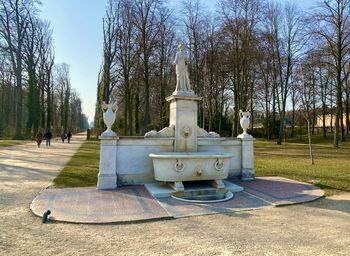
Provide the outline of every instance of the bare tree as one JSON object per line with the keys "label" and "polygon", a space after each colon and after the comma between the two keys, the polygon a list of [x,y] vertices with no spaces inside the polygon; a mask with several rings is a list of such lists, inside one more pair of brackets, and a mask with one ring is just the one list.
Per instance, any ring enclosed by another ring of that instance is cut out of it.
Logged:
{"label": "bare tree", "polygon": [[175,82],[174,81],[175,78],[173,72],[173,59],[175,54],[176,42],[177,38],[176,37],[175,29],[176,24],[173,16],[169,9],[163,6],[160,10],[159,13],[160,18],[159,31],[157,38],[157,41],[154,53],[155,58],[154,67],[154,76],[155,80],[156,88],[153,89],[154,95],[153,101],[154,101],[152,112],[157,113],[157,119],[159,119],[158,125],[159,129],[164,128],[167,124],[166,119],[167,121],[168,114],[166,110],[167,108],[167,104],[165,99],[171,92],[172,86]]}
{"label": "bare tree", "polygon": [[124,134],[127,134],[132,135],[133,131],[132,107],[133,91],[131,80],[133,70],[135,69],[135,61],[137,50],[135,45],[136,37],[136,33],[134,23],[130,22],[133,16],[133,6],[131,1],[127,0],[122,0],[118,3],[119,5],[118,11],[119,11],[116,27],[116,60],[120,75],[124,93],[123,97],[124,105]]}
{"label": "bare tree", "polygon": [[[301,80],[300,92],[302,103],[302,110],[301,112],[307,123],[308,145],[309,143],[309,152],[311,164],[314,165],[314,160],[312,147],[311,134],[310,127],[310,123],[312,116],[312,110],[313,90],[313,86],[306,82],[304,78],[303,70],[300,65],[300,82]],[[312,73],[311,69],[310,72]]]}
{"label": "bare tree", "polygon": [[55,64],[55,82],[56,92],[58,103],[58,111],[59,115],[58,115],[60,127],[63,130],[67,130],[68,126],[69,114],[69,107],[71,92],[71,85],[70,81],[69,68],[68,64],[65,63]]}
{"label": "bare tree", "polygon": [[[350,45],[350,0],[323,0],[319,7],[318,12],[313,17],[315,22],[314,27],[314,34],[323,40],[327,46],[328,54],[332,59],[327,63],[334,71],[336,79],[336,115],[334,139],[333,146],[338,148],[339,140],[339,135],[340,121],[343,122],[342,111],[343,84],[345,80],[344,71],[349,60],[349,56],[347,55]],[[344,130],[342,128],[342,139],[345,140]]]}
{"label": "bare tree", "polygon": [[101,102],[104,101],[108,103],[110,99],[110,95],[118,79],[117,72],[113,69],[115,69],[116,47],[116,40],[117,26],[120,13],[120,2],[115,0],[109,0],[107,3],[105,15],[103,19],[103,55],[102,66],[99,75],[98,80],[97,103],[97,110],[95,114],[95,126],[101,128],[105,126],[102,119],[102,111],[100,107]]}
{"label": "bare tree", "polygon": [[157,40],[157,36],[159,32],[159,25],[161,22],[159,19],[159,10],[161,6],[161,1],[157,0],[136,0],[134,4],[133,21],[136,27],[138,35],[137,34],[139,45],[139,56],[141,61],[143,77],[144,93],[143,97],[144,101],[144,106],[142,126],[142,134],[146,133],[147,126],[151,123],[150,108],[150,88],[151,58],[155,48]]}
{"label": "bare tree", "polygon": [[26,126],[28,135],[33,131],[33,137],[36,135],[39,127],[41,110],[40,107],[40,97],[41,89],[39,86],[39,78],[37,73],[39,60],[40,42],[41,37],[40,32],[41,21],[35,17],[30,16],[29,19],[29,23],[25,34],[24,41],[24,61],[27,73],[28,78],[26,83],[27,89],[27,100],[26,104],[28,111],[28,117]]}
{"label": "bare tree", "polygon": [[302,46],[300,38],[301,34],[300,33],[302,24],[300,15],[296,7],[286,3],[284,10],[277,4],[270,2],[267,12],[267,17],[268,17],[266,26],[267,32],[270,36],[270,45],[272,49],[273,67],[274,72],[273,77],[277,95],[276,99],[278,104],[280,124],[277,144],[281,144],[284,136],[284,132],[286,109],[287,100],[290,87],[292,71],[297,60],[298,54]]}
{"label": "bare tree", "polygon": [[30,16],[36,13],[36,1],[32,0],[31,1],[19,0],[4,0],[0,2],[0,32],[1,36],[4,40],[5,44],[1,47],[9,54],[11,66],[15,76],[16,86],[15,104],[16,108],[16,121],[15,138],[19,139],[22,138],[23,108],[23,72],[24,68],[22,54],[23,56],[25,36],[29,25]]}
{"label": "bare tree", "polygon": [[255,59],[257,42],[256,37],[257,27],[260,19],[261,9],[261,2],[257,0],[250,1],[246,0],[220,0],[220,11],[222,22],[222,32],[226,35],[225,41],[228,52],[227,57],[228,55],[229,70],[232,70],[230,77],[233,86],[234,106],[233,136],[237,136],[239,127],[239,109],[247,109],[253,105],[248,103],[250,103],[251,97],[254,93],[252,92],[254,77],[254,66],[258,64]]}

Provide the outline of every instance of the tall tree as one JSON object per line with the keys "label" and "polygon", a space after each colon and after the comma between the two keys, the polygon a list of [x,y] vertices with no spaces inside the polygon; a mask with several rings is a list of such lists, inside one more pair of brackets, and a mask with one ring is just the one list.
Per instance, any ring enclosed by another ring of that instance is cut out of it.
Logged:
{"label": "tall tree", "polygon": [[282,144],[282,140],[284,136],[284,131],[287,101],[287,100],[290,89],[292,72],[298,57],[298,54],[302,46],[301,34],[302,20],[296,6],[290,5],[289,3],[285,4],[284,9],[278,4],[271,1],[267,8],[266,31],[270,36],[269,44],[270,44],[272,50],[273,66],[273,79],[275,87],[276,98],[278,105],[280,123],[277,144]]}
{"label": "tall tree", "polygon": [[249,103],[249,96],[252,95],[251,89],[253,85],[254,77],[253,66],[256,65],[255,59],[256,35],[261,13],[261,2],[257,0],[250,1],[246,0],[220,0],[220,12],[223,25],[223,31],[226,35],[226,42],[228,50],[227,56],[228,56],[229,69],[232,70],[231,75],[230,75],[233,87],[234,103],[234,112],[233,135],[237,137],[239,128],[239,110],[247,110]]}
{"label": "tall tree", "polygon": [[139,56],[141,61],[143,78],[144,93],[143,98],[144,102],[144,106],[142,126],[142,134],[145,133],[147,128],[151,121],[150,110],[150,84],[151,62],[151,58],[155,48],[157,40],[157,36],[159,32],[159,24],[161,23],[159,13],[160,8],[162,2],[158,0],[135,0],[134,7],[133,17],[133,21],[135,25],[137,30],[137,34],[139,45]]}
{"label": "tall tree", "polygon": [[155,55],[158,60],[157,62],[158,70],[156,76],[158,78],[160,90],[156,90],[158,104],[157,105],[157,109],[159,117],[159,128],[163,128],[168,125],[165,123],[167,117],[165,97],[169,91],[169,83],[175,81],[172,79],[172,68],[175,49],[176,45],[175,44],[176,39],[175,28],[175,22],[170,12],[166,7],[162,7],[159,14],[160,16],[159,32],[157,38],[157,46],[155,50]]}
{"label": "tall tree", "polygon": [[116,40],[117,26],[120,13],[120,2],[115,0],[108,0],[106,8],[106,12],[103,21],[103,54],[102,67],[100,73],[99,72],[96,109],[95,124],[96,127],[103,128],[104,124],[102,118],[102,114],[100,106],[101,102],[104,101],[107,103],[110,101],[110,95],[115,85],[118,78],[116,72],[114,72],[114,66],[116,54]]}
{"label": "tall tree", "polygon": [[[195,93],[200,96],[203,96],[204,92],[204,80],[203,82],[204,74],[204,61],[203,57],[204,51],[204,27],[206,22],[205,19],[204,8],[201,0],[192,0],[188,1],[182,1],[182,11],[184,16],[185,34],[189,48],[190,60],[189,71],[191,83]],[[203,102],[199,107],[199,112],[198,121],[200,126],[204,128],[204,113]]]}
{"label": "tall tree", "polygon": [[[323,0],[318,8],[318,12],[312,17],[315,21],[314,26],[314,34],[324,41],[327,46],[327,54],[332,58],[328,63],[331,68],[332,68],[336,78],[336,110],[335,129],[333,145],[334,147],[338,147],[339,143],[339,137],[340,121],[343,122],[342,110],[343,84],[345,80],[344,71],[349,61],[349,57],[348,53],[350,46],[350,0]],[[345,139],[344,131],[342,136],[344,141]]]}
{"label": "tall tree", "polygon": [[15,75],[16,87],[15,103],[16,111],[16,119],[15,138],[19,139],[22,138],[23,110],[23,73],[24,69],[23,60],[25,37],[30,21],[30,17],[37,12],[36,6],[38,1],[32,0],[4,0],[0,2],[0,33],[5,43],[2,47],[6,50],[10,57],[10,61]]}
{"label": "tall tree", "polygon": [[70,110],[69,106],[71,93],[71,85],[70,81],[69,68],[68,64],[65,63],[55,64],[56,73],[55,74],[55,81],[56,93],[58,101],[58,106],[59,116],[58,114],[60,128],[65,131],[67,130],[68,126],[69,115]]}
{"label": "tall tree", "polygon": [[118,62],[117,66],[118,66],[121,79],[121,83],[123,88],[124,93],[123,97],[124,101],[124,134],[128,134],[131,136],[133,133],[133,118],[132,109],[133,90],[131,81],[132,73],[135,68],[136,49],[135,42],[136,32],[134,23],[130,22],[133,16],[133,6],[132,1],[128,0],[121,0],[118,2],[119,6],[118,11],[119,11],[116,29],[116,61]]}

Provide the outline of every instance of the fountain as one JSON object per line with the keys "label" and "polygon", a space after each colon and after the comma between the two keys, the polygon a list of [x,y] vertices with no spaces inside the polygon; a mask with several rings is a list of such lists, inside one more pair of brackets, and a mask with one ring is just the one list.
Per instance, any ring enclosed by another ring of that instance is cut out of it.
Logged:
{"label": "fountain", "polygon": [[[175,191],[185,191],[183,182],[188,181],[210,181],[211,185],[218,189],[226,188],[222,180],[227,178],[229,169],[229,161],[232,157],[232,154],[223,152],[198,152],[197,147],[197,135],[199,128],[197,125],[197,116],[198,102],[202,99],[196,96],[191,87],[188,76],[187,69],[187,60],[184,51],[184,45],[180,43],[175,59],[177,79],[177,83],[176,88],[172,95],[166,99],[170,104],[170,126],[174,127],[174,139],[175,143],[174,148],[174,152],[169,152],[151,153],[149,156],[153,161],[155,181],[168,182]],[[191,191],[192,196],[196,196],[193,191]],[[183,195],[188,199],[190,195]],[[203,195],[203,189],[200,194]]]}
{"label": "fountain", "polygon": [[[241,125],[244,131],[236,138],[223,138],[214,132],[208,132],[197,126],[197,118],[198,102],[203,100],[195,94],[191,87],[187,70],[188,60],[182,42],[175,57],[177,82],[175,91],[166,99],[170,104],[170,119],[169,126],[159,131],[152,130],[143,137],[120,137],[108,130],[112,126],[109,122],[107,131],[100,136],[101,142],[100,171],[98,178],[98,189],[113,189],[118,186],[136,184],[144,184],[153,196],[172,196],[181,200],[210,201],[219,201],[231,199],[233,195],[231,191],[235,185],[223,180],[230,178],[235,178],[239,177],[243,180],[249,180],[254,179],[253,152],[253,137],[246,132],[250,121],[250,116],[248,112],[241,112]],[[112,116],[106,119],[115,121],[115,112],[107,110],[114,105],[110,104],[104,114]],[[168,192],[156,193],[151,188],[159,185]]]}

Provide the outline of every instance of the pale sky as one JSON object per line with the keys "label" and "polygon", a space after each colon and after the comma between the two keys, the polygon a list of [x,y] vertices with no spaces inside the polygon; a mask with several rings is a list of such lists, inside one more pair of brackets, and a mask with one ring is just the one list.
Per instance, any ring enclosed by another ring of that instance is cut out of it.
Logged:
{"label": "pale sky", "polygon": [[[78,92],[82,101],[83,111],[89,119],[89,122],[93,121],[95,110],[97,83],[97,78],[102,58],[102,17],[104,16],[106,0],[41,0],[42,4],[41,9],[41,17],[46,20],[50,21],[53,31],[53,35],[55,50],[55,63],[66,62],[70,67],[70,75],[72,87]],[[302,6],[307,6],[316,2],[316,0],[292,0],[289,2],[294,2]],[[216,0],[209,0],[205,1],[208,6],[215,6]],[[169,3],[176,3],[181,1],[170,0]],[[279,0],[283,2],[286,0]]]}

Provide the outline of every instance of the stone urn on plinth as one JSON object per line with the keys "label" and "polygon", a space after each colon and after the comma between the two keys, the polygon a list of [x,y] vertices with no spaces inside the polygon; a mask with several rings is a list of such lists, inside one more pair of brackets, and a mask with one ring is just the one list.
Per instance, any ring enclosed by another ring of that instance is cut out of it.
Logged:
{"label": "stone urn on plinth", "polygon": [[116,135],[116,133],[112,131],[111,127],[115,121],[116,117],[116,112],[118,108],[117,104],[115,103],[110,103],[108,104],[104,102],[102,104],[103,116],[103,120],[107,128],[101,135],[103,137],[115,137]]}
{"label": "stone urn on plinth", "polygon": [[108,103],[103,102],[101,107],[103,111],[103,119],[107,129],[102,133],[100,137],[101,141],[100,152],[100,161],[97,188],[101,190],[108,189],[115,189],[117,186],[116,161],[116,147],[118,138],[116,133],[112,131],[111,127],[115,121],[116,117],[116,112],[118,108],[116,103]]}
{"label": "stone urn on plinth", "polygon": [[247,181],[254,180],[255,176],[254,166],[253,153],[253,140],[254,140],[253,136],[247,133],[247,129],[249,128],[251,116],[250,112],[244,112],[240,109],[240,124],[244,132],[236,137],[240,138],[242,141],[242,174],[241,178],[243,181]]}

